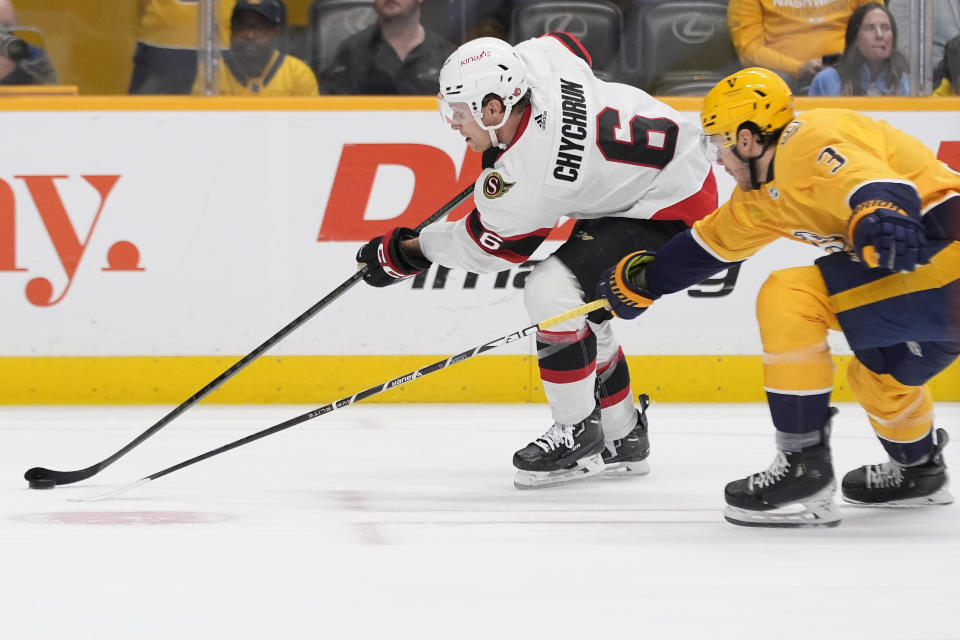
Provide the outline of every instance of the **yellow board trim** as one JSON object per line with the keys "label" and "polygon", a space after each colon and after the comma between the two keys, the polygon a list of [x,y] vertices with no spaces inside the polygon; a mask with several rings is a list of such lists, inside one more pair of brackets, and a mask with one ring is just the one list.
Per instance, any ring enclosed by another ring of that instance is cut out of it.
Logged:
{"label": "yellow board trim", "polygon": [[[214,356],[169,356],[165,357],[0,357],[0,405],[107,404],[180,404],[240,359]],[[442,356],[263,356],[205,399],[206,403],[232,404],[261,403],[299,403],[322,405],[348,396],[446,357]],[[629,356],[634,393],[648,393],[658,402],[764,402],[761,355],[751,356]],[[535,358],[527,355],[481,356],[375,396],[364,402],[520,403],[545,401]],[[929,383],[935,398],[940,401],[960,401],[960,363],[955,363]],[[850,356],[833,356],[837,369],[834,394],[835,401],[854,401],[844,376]]]}

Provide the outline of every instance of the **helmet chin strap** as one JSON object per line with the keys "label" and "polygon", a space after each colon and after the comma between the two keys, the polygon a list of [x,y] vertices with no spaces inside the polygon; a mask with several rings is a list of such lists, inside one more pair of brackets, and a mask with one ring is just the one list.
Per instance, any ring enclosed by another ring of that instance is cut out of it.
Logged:
{"label": "helmet chin strap", "polygon": [[505,125],[512,110],[510,106],[506,106],[500,123],[494,126],[487,126],[480,119],[476,119],[480,126],[487,131],[493,146],[504,151],[507,147],[507,143],[499,141],[495,131]]}
{"label": "helmet chin strap", "polygon": [[487,131],[494,147],[501,149],[501,150],[506,149],[507,145],[499,142],[497,137],[495,128],[488,128]]}
{"label": "helmet chin strap", "polygon": [[772,161],[768,167],[766,180],[762,182],[759,179],[757,162],[764,154],[770,146],[771,141],[765,141],[762,150],[758,155],[747,158],[743,156],[735,145],[730,149],[741,162],[747,163],[750,173],[750,177],[752,190],[758,190],[766,183],[772,181]]}

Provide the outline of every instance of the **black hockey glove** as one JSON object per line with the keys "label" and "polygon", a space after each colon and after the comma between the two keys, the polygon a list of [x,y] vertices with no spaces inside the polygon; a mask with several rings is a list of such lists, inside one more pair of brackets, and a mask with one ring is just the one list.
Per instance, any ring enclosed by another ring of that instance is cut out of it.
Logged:
{"label": "black hockey glove", "polygon": [[638,251],[627,255],[615,266],[607,270],[601,277],[596,290],[599,297],[606,298],[614,315],[620,318],[633,319],[643,313],[658,297],[646,290],[643,272],[646,266],[655,259],[655,252]]}
{"label": "black hockey glove", "polygon": [[431,262],[424,257],[407,255],[400,246],[401,241],[418,237],[418,233],[410,228],[398,227],[384,235],[373,238],[358,251],[356,258],[357,262],[367,267],[367,271],[364,275],[363,280],[374,287],[385,287],[417,274],[429,268]]}
{"label": "black hockey glove", "polygon": [[856,255],[869,267],[882,267],[894,272],[907,271],[914,271],[917,266],[929,262],[929,258],[926,254],[927,239],[922,224],[900,211],[879,207],[864,215],[853,217],[848,237],[852,239]]}

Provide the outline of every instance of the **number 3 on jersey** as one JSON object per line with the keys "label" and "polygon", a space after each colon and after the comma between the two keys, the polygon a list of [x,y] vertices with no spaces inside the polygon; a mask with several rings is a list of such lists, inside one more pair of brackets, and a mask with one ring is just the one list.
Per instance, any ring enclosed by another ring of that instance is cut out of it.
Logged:
{"label": "number 3 on jersey", "polygon": [[622,125],[619,111],[608,106],[597,117],[597,144],[605,158],[610,161],[645,166],[662,170],[673,159],[679,134],[679,127],[675,122],[667,118],[648,118],[638,115],[633,116],[629,124],[631,137],[629,141],[623,141],[615,138],[615,130],[620,129]]}

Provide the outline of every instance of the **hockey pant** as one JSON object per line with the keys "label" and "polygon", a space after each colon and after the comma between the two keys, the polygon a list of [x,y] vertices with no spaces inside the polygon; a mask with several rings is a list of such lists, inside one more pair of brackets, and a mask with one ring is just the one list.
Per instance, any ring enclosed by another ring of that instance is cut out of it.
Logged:
{"label": "hockey pant", "polygon": [[[609,441],[624,437],[636,424],[636,413],[633,404],[629,373],[623,353],[613,334],[610,321],[592,322],[581,316],[537,333],[536,337],[541,380],[555,422],[574,425],[592,413],[598,398],[601,405],[601,416],[605,439]],[[524,289],[525,306],[532,320],[554,316],[583,304],[586,297],[574,274],[555,256],[551,256],[535,267],[528,277]]]}
{"label": "hockey pant", "polygon": [[[882,315],[869,315],[870,309],[860,316],[863,322],[855,327],[844,327],[838,317],[838,308],[843,313],[845,299],[831,294],[822,271],[824,266],[811,266],[779,270],[771,274],[760,290],[757,303],[757,313],[763,347],[764,384],[780,448],[791,452],[816,444],[822,439],[822,431],[829,418],[830,395],[833,387],[834,365],[827,342],[827,330],[843,330],[855,353],[846,375],[851,389],[867,413],[874,431],[891,458],[904,464],[922,463],[932,446],[933,401],[926,382],[956,359],[960,345],[950,341],[912,341],[909,326],[901,342],[885,346],[865,347],[859,343],[860,336],[876,335],[892,329],[882,326],[886,321]],[[923,313],[907,300],[899,300],[909,314]],[[847,258],[828,256],[838,264]],[[856,265],[857,272],[867,272],[861,265]]]}

